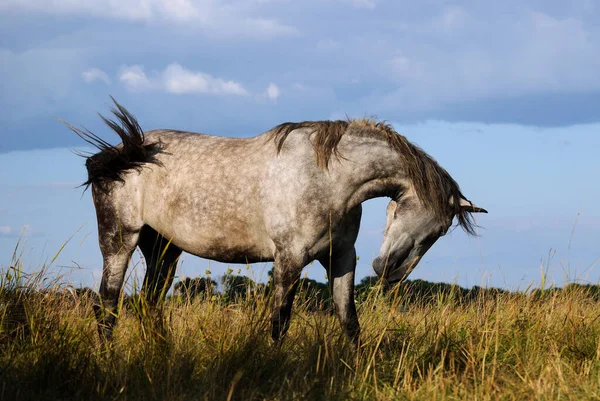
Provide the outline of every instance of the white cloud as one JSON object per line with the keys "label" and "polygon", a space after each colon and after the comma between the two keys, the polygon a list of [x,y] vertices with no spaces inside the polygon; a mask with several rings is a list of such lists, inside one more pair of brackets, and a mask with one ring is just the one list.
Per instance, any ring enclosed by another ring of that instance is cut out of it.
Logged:
{"label": "white cloud", "polygon": [[0,226],[0,235],[9,235],[13,231],[12,227],[8,226]]}
{"label": "white cloud", "polygon": [[147,90],[152,89],[154,85],[152,83],[147,77],[142,66],[138,65],[131,66],[123,66],[119,73],[119,80],[129,89],[133,91],[143,91]]}
{"label": "white cloud", "polygon": [[266,90],[266,94],[268,99],[273,101],[277,100],[280,95],[280,91],[277,85],[273,83],[270,83],[267,88]]}
{"label": "white cloud", "polygon": [[227,94],[245,96],[249,94],[240,83],[229,80],[224,80],[220,78],[215,78],[208,74],[201,72],[196,72],[188,70],[176,63],[172,63],[166,68],[163,74],[163,80],[165,91],[175,94],[198,93]]}
{"label": "white cloud", "polygon": [[193,93],[247,96],[248,92],[240,83],[230,80],[225,80],[200,71],[193,71],[186,69],[177,63],[173,63],[168,65],[164,71],[160,72],[154,72],[150,78],[145,73],[143,67],[139,65],[127,66],[122,67],[119,75],[119,79],[129,90],[136,91],[161,90],[169,93],[178,94],[188,94]]}
{"label": "white cloud", "polygon": [[82,73],[83,80],[87,83],[92,83],[99,80],[104,82],[104,83],[108,84],[112,83],[108,75],[103,71],[97,68],[90,68]]}
{"label": "white cloud", "polygon": [[64,0],[3,0],[0,4],[0,10],[20,10],[58,15],[82,15],[140,22],[166,22],[178,24],[184,24],[207,29],[223,34],[234,34],[243,33],[248,36],[257,37],[266,37],[297,34],[296,28],[281,23],[274,19],[268,19],[255,16],[254,9],[261,6],[262,2],[246,1],[232,2],[225,0],[89,0],[82,1]]}

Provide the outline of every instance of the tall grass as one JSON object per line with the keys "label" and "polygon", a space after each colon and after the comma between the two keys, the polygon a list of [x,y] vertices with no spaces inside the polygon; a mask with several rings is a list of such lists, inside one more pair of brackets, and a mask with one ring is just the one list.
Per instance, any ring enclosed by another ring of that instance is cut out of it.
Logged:
{"label": "tall grass", "polygon": [[533,292],[529,294],[499,293],[466,299],[448,294],[428,298],[427,302],[411,298],[410,290],[383,292],[377,286],[358,304],[362,329],[362,344],[358,350],[344,338],[334,315],[326,312],[309,312],[305,302],[296,304],[291,329],[281,345],[269,341],[269,299],[258,293],[227,306],[213,297],[169,298],[160,311],[153,311],[141,300],[129,303],[132,307],[122,308],[113,344],[107,349],[99,344],[92,307],[95,298],[90,294],[67,291],[58,282],[46,279],[43,272],[26,277],[17,269],[4,270],[0,285],[0,400],[98,399],[149,400],[288,400],[405,399],[409,400],[564,399],[600,399],[600,300],[581,286],[563,291]]}

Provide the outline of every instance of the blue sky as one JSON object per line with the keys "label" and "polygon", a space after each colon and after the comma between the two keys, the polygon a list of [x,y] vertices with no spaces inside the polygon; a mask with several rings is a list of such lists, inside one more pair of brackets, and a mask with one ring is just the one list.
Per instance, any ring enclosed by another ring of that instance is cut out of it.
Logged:
{"label": "blue sky", "polygon": [[[480,238],[470,238],[458,230],[437,242],[410,278],[455,282],[466,286],[486,284],[520,289],[540,280],[540,265],[549,266],[553,282],[577,279],[597,283],[600,278],[600,188],[598,184],[600,137],[600,5],[592,1],[420,2],[363,0],[288,1],[284,0],[136,0],[116,2],[87,1],[5,0],[0,5],[0,267],[7,268],[20,233],[27,226],[20,249],[26,269],[32,270],[51,259],[65,241],[74,236],[53,265],[61,270],[75,284],[95,285],[100,277],[101,262],[96,240],[94,213],[89,194],[75,187],[86,178],[82,160],[71,152],[83,143],[51,117],[57,116],[75,124],[82,124],[110,141],[116,140],[102,125],[96,113],[107,113],[110,93],[134,113],[144,129],[172,128],[243,137],[255,135],[285,121],[374,115],[392,122],[397,130],[424,148],[452,173],[468,197],[491,212],[477,217],[482,229]],[[358,277],[373,274],[369,261],[377,254],[383,231],[386,199],[367,202],[358,243]],[[187,256],[179,273],[190,276],[203,275],[210,262]],[[325,272],[316,264],[307,269],[311,277],[323,280]],[[221,274],[227,266],[210,263],[212,274]]]}

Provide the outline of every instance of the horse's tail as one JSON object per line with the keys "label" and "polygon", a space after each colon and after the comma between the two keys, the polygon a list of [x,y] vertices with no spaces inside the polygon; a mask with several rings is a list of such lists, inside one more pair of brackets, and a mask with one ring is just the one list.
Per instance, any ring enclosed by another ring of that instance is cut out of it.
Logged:
{"label": "horse's tail", "polygon": [[88,178],[82,185],[87,189],[91,184],[106,193],[110,184],[116,181],[124,182],[124,173],[130,170],[139,170],[147,163],[161,164],[155,157],[160,150],[161,146],[160,142],[154,143],[145,143],[144,134],[136,118],[111,96],[116,108],[111,109],[112,114],[116,117],[116,122],[100,115],[103,121],[121,138],[122,144],[113,146],[92,132],[84,128],[80,129],[62,121],[67,127],[89,144],[100,150],[97,154],[79,154],[86,158],[86,166],[88,173]]}

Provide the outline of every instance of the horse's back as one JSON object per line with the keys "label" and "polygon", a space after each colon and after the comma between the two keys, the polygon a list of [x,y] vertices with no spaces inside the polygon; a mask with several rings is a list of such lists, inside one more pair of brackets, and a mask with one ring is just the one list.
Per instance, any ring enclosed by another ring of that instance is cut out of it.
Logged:
{"label": "horse's back", "polygon": [[269,258],[272,254],[272,244],[265,232],[261,201],[261,184],[264,180],[265,170],[265,154],[269,148],[261,138],[232,138],[176,131],[158,130],[145,133],[145,142],[161,142],[161,150],[157,156],[158,164],[145,167],[140,174],[140,190],[142,195],[144,222],[188,252],[212,259],[235,262],[238,254],[261,260]]}

